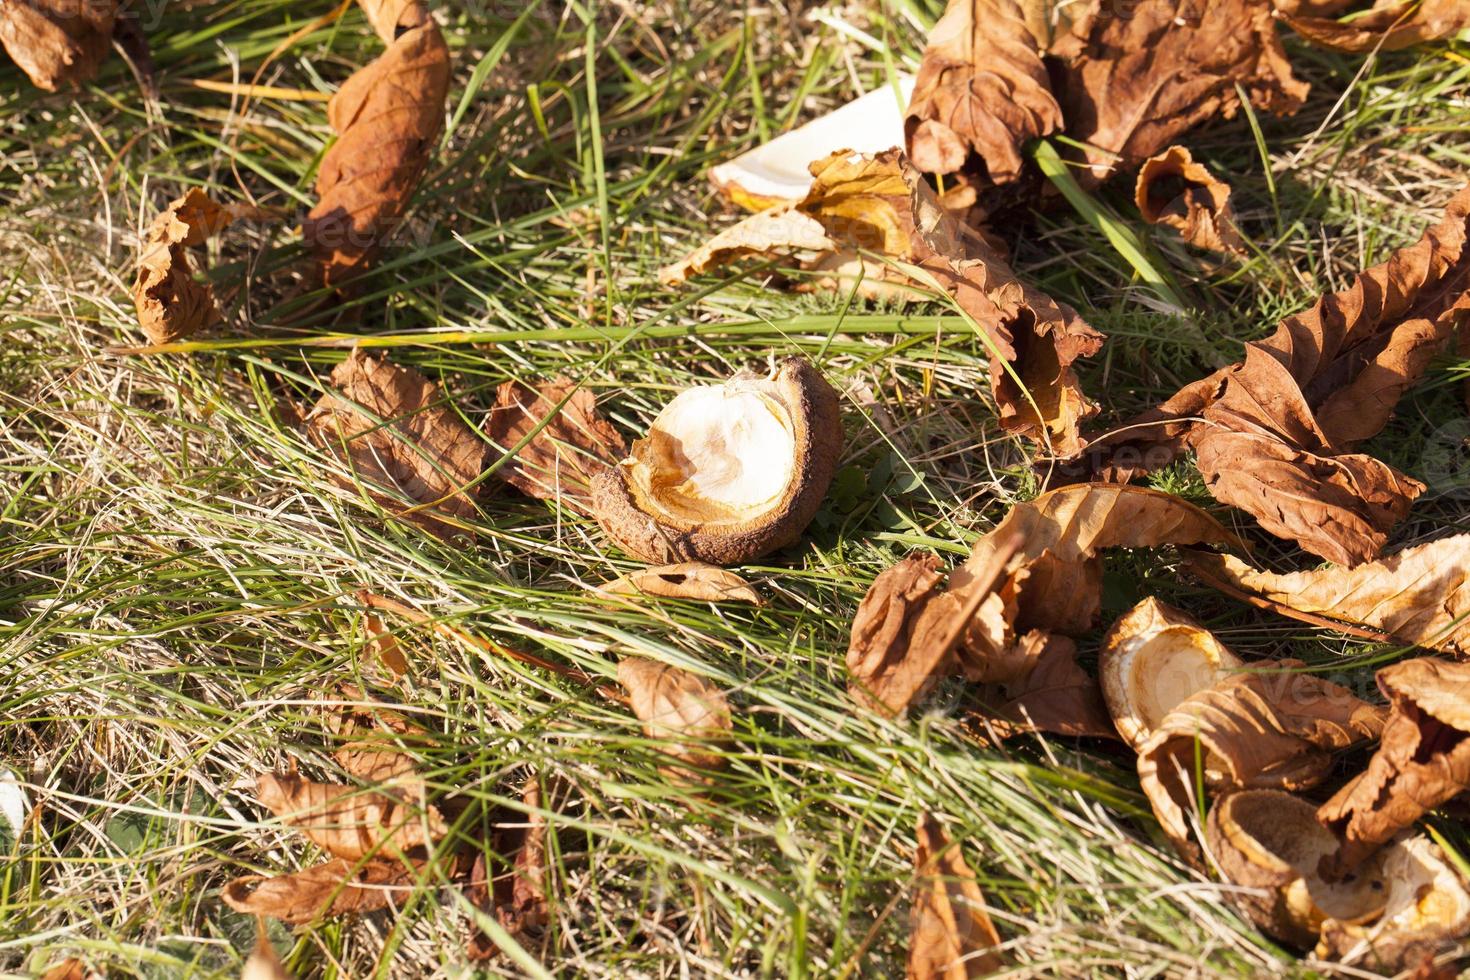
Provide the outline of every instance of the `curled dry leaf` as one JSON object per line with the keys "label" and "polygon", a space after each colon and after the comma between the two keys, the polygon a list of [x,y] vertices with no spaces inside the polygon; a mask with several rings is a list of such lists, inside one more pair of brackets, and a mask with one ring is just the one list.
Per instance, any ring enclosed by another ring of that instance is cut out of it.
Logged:
{"label": "curled dry leaf", "polygon": [[648,595],[715,602],[730,601],[761,605],[762,601],[755,589],[741,576],[720,567],[697,562],[686,562],[645,569],[631,573],[599,587],[598,591],[618,595]]}
{"label": "curled dry leaf", "polygon": [[1187,698],[1165,716],[1139,750],[1138,771],[1140,782],[1164,831],[1181,854],[1196,859],[1199,851],[1189,839],[1189,813],[1198,757],[1206,787],[1220,793],[1243,789],[1303,789],[1319,783],[1330,770],[1333,752],[1379,736],[1386,712],[1357,698],[1346,688],[1303,672],[1306,664],[1293,660],[1247,663],[1245,673],[1233,674]]}
{"label": "curled dry leaf", "polygon": [[1359,923],[1376,921],[1386,908],[1387,890],[1381,862],[1342,882],[1328,882],[1317,874],[1320,859],[1336,850],[1337,839],[1316,821],[1314,805],[1280,790],[1249,790],[1226,795],[1211,807],[1206,825],[1206,841],[1224,879],[1244,889],[1232,893],[1233,899],[1254,922],[1270,935],[1301,947],[1312,947],[1327,921]]}
{"label": "curled dry leaf", "polygon": [[[1350,18],[1341,20],[1319,15],[1315,16],[1283,11],[1283,20],[1305,40],[1321,46],[1347,52],[1365,52],[1375,50],[1393,51],[1423,43],[1450,38],[1470,27],[1470,6],[1462,0],[1378,0],[1365,10],[1352,12]],[[1333,4],[1334,12],[1350,4]]]}
{"label": "curled dry leaf", "polygon": [[132,293],[141,326],[152,343],[161,344],[179,340],[219,321],[221,317],[211,286],[196,281],[187,248],[197,247],[238,220],[269,220],[269,213],[244,204],[221,205],[195,187],[157,216],[144,239]]}
{"label": "curled dry leaf", "polygon": [[1023,144],[1062,129],[1062,112],[1052,94],[1039,40],[1027,22],[1026,12],[1019,0],[950,0],[945,12],[930,32],[905,122],[905,137],[909,156],[921,171],[947,175],[964,169],[974,153],[984,165],[984,175],[992,183],[1005,184],[1021,175]]}
{"label": "curled dry leaf", "polygon": [[1365,769],[1319,810],[1319,820],[1342,837],[1343,846],[1323,870],[1333,876],[1356,869],[1374,850],[1433,809],[1470,788],[1470,663],[1453,663],[1433,658],[1419,658],[1388,666],[1377,673],[1378,686],[1390,702],[1391,712],[1379,748]]}
{"label": "curled dry leaf", "polygon": [[932,559],[910,558],[877,578],[855,617],[848,655],[853,697],[894,714],[901,713],[938,678],[957,674],[974,683],[998,686],[982,693],[982,701],[1004,720],[1016,721],[1023,712],[1035,723],[1057,733],[1114,736],[1096,684],[1075,664],[1075,646],[1051,634],[1080,634],[1094,626],[1101,604],[1101,551],[1108,548],[1231,543],[1235,538],[1206,513],[1178,498],[1143,488],[1106,485],[1064,487],[1017,506],[975,546],[970,557],[950,574],[947,589],[939,593],[939,566]]}
{"label": "curled dry leaf", "polygon": [[1102,690],[1109,714],[1120,736],[1137,752],[1169,713],[1195,693],[1211,687],[1243,666],[1243,662],[1210,632],[1184,613],[1151,597],[1139,603],[1112,626],[1103,642],[1098,664]]}
{"label": "curled dry leaf", "polygon": [[816,368],[804,358],[791,357],[779,363],[768,377],[742,370],[722,385],[699,385],[684,390],[659,412],[646,437],[635,442],[626,458],[592,477],[593,507],[605,532],[629,554],[655,564],[689,560],[724,566],[748,561],[797,542],[819,509],[835,473],[844,438],[837,395]]}
{"label": "curled dry leaf", "polygon": [[[702,769],[715,769],[724,765],[724,757],[710,744],[726,741],[733,729],[730,708],[725,694],[708,681],[690,672],[643,658],[629,657],[618,663],[618,681],[628,690],[633,711],[642,723],[645,736],[664,743],[663,751],[683,763]],[[680,777],[698,777],[686,768],[670,766],[665,772]]]}
{"label": "curled dry leaf", "polygon": [[[550,907],[547,898],[547,820],[541,812],[542,796],[539,782],[533,777],[524,783],[521,794],[527,813],[504,810],[497,821],[492,844],[493,856],[481,851],[476,855],[467,896],[481,910],[492,914],[513,937],[519,938],[546,925],[550,918]],[[492,958],[498,950],[492,940],[477,928],[472,928],[468,949],[470,960],[479,962]]]}
{"label": "curled dry leaf", "polygon": [[1205,166],[1194,161],[1189,149],[1181,146],[1172,146],[1142,163],[1136,182],[1135,198],[1143,219],[1151,224],[1162,224],[1179,231],[1186,241],[1199,248],[1219,252],[1244,253],[1245,246],[1236,224],[1228,185],[1214,177]]}
{"label": "curled dry leaf", "polygon": [[442,127],[450,74],[449,49],[426,7],[413,0],[362,0],[361,4],[388,50],[348,78],[328,104],[328,119],[338,138],[325,153],[315,182],[319,200],[302,225],[306,241],[314,248],[325,284],[338,287],[363,270],[383,240],[397,227],[430,157]]}
{"label": "curled dry leaf", "polygon": [[1003,427],[1067,455],[1079,446],[1078,425],[1097,410],[1082,392],[1072,364],[1099,351],[1103,338],[1073,310],[1021,282],[992,244],[945,212],[917,170],[897,151],[872,156],[839,153],[812,163],[813,187],[803,202],[762,212],[729,229],[660,274],[670,283],[747,256],[793,252],[831,266],[835,256],[850,256],[858,250],[889,257],[896,265],[872,263],[865,277],[907,287],[938,285],[985,331],[996,354],[991,363],[991,384]]}
{"label": "curled dry leaf", "polygon": [[[483,471],[484,447],[481,440],[443,401],[439,388],[415,370],[370,357],[359,349],[333,370],[330,380],[342,393],[323,395],[305,421],[306,433],[314,442],[337,455],[367,487],[368,495],[382,506],[398,510],[401,517],[444,539],[465,531],[462,523],[476,512],[477,481]],[[334,473],[334,480],[350,488],[356,483]],[[417,502],[404,510],[403,498]]]}
{"label": "curled dry leaf", "polygon": [[52,92],[64,87],[73,88],[94,77],[109,51],[119,6],[118,0],[10,0],[0,5],[0,45],[37,87]]}
{"label": "curled dry leaf", "polygon": [[496,404],[484,428],[493,445],[511,456],[494,473],[526,494],[539,499],[557,499],[584,514],[593,514],[590,484],[594,474],[614,464],[626,454],[626,442],[598,410],[593,393],[562,376],[533,389],[512,380],[498,386]]}
{"label": "curled dry leaf", "polygon": [[257,781],[256,793],[261,803],[282,819],[284,823],[299,830],[333,856],[351,861],[378,855],[392,856],[434,843],[450,830],[437,809],[419,799],[396,799],[383,792],[367,792],[351,786],[317,783],[295,775],[262,775]]}
{"label": "curled dry leaf", "polygon": [[1461,656],[1470,654],[1470,535],[1461,534],[1419,545],[1353,568],[1331,568],[1283,574],[1259,570],[1229,555],[1193,554],[1188,565],[1205,582],[1224,585],[1258,597],[1283,614],[1320,624],[1321,618],[1372,627],[1393,640]]}
{"label": "curled dry leaf", "polygon": [[1104,179],[1117,168],[1132,168],[1172,143],[1185,131],[1215,116],[1232,117],[1240,106],[1239,87],[1255,107],[1277,114],[1295,112],[1309,87],[1293,77],[1277,34],[1270,0],[1143,0],[1122,4],[1099,0],[1077,4],[1057,5],[1061,22],[1048,52],[1056,63],[1054,91],[1066,120],[1066,134],[1089,145],[1082,153],[1094,179]]}
{"label": "curled dry leaf", "polygon": [[1415,243],[1359,275],[1350,288],[1324,297],[1308,310],[1284,319],[1270,338],[1248,345],[1245,360],[1181,390],[1165,404],[1093,443],[1079,472],[1124,479],[1167,463],[1186,445],[1196,450],[1201,471],[1215,498],[1250,512],[1268,530],[1338,564],[1358,564],[1377,555],[1391,529],[1424,487],[1373,457],[1351,452],[1353,446],[1381,431],[1402,395],[1470,317],[1470,187],[1451,200],[1444,218]]}
{"label": "curled dry leaf", "polygon": [[84,961],[75,957],[69,957],[58,962],[49,967],[41,976],[40,980],[92,980],[101,975],[88,969]]}
{"label": "curled dry leaf", "polygon": [[907,980],[964,980],[993,973],[1005,966],[1002,956],[994,951],[1002,942],[985,907],[984,897],[961,852],[935,817],[926,811],[919,818],[915,859],[917,878],[907,972]]}
{"label": "curled dry leaf", "polygon": [[290,924],[302,924],[340,914],[363,914],[387,907],[398,896],[406,895],[414,880],[412,867],[397,861],[380,859],[362,862],[337,858],[296,873],[272,877],[251,875],[235,878],[224,886],[221,898],[234,910],[245,913],[270,916]]}
{"label": "curled dry leaf", "polygon": [[[1423,835],[1395,841],[1379,853],[1380,876],[1387,886],[1382,915],[1368,922],[1334,918],[1324,923],[1316,956],[1389,973],[1420,969],[1437,956],[1456,951],[1460,940],[1470,933],[1470,890],[1438,846]],[[1434,977],[1432,973],[1415,972],[1413,977]],[[1447,978],[1460,975],[1452,966]]]}

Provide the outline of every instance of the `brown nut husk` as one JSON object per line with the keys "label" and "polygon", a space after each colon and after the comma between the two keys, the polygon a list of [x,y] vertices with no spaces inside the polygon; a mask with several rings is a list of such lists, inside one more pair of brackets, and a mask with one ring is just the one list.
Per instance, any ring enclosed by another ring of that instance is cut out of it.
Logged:
{"label": "brown nut husk", "polygon": [[1207,818],[1206,837],[1222,875],[1232,883],[1254,890],[1236,893],[1235,902],[1264,932],[1304,948],[1316,942],[1324,922],[1361,923],[1377,919],[1386,907],[1389,891],[1379,862],[1366,863],[1358,875],[1331,885],[1318,875],[1319,860],[1338,846],[1335,837],[1316,822],[1314,805],[1288,793],[1274,790],[1251,790],[1231,794],[1216,802]]}
{"label": "brown nut husk", "polygon": [[1375,856],[1388,890],[1383,913],[1370,923],[1333,920],[1324,922],[1316,956],[1390,973],[1414,969],[1439,954],[1448,951],[1470,931],[1470,894],[1463,879],[1446,860],[1441,849],[1425,836],[1397,840]]}
{"label": "brown nut husk", "polygon": [[1144,600],[1119,619],[1108,632],[1099,655],[1098,667],[1104,700],[1119,735],[1137,751],[1171,710],[1199,691],[1207,689],[1234,670],[1241,668],[1245,663],[1188,615],[1151,597]]}
{"label": "brown nut husk", "polygon": [[722,385],[693,387],[682,392],[654,419],[647,437],[634,443],[627,458],[592,478],[593,506],[604,529],[626,552],[654,565],[696,560],[716,565],[740,564],[796,542],[819,508],[835,472],[843,440],[837,394],[807,360],[790,357],[767,378],[744,370]]}

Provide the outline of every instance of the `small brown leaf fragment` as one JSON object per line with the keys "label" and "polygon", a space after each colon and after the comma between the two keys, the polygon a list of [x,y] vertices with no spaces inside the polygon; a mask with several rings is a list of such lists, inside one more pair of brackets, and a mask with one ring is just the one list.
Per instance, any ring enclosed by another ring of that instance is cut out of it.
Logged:
{"label": "small brown leaf fragment", "polygon": [[[724,765],[724,757],[711,745],[724,742],[733,730],[730,707],[724,693],[708,681],[688,671],[643,658],[629,657],[619,661],[617,679],[629,693],[631,708],[642,723],[646,737],[664,743],[663,751],[681,762],[700,769],[717,769]],[[677,776],[699,778],[682,767],[670,767],[664,771]]]}
{"label": "small brown leaf fragment", "polygon": [[[442,400],[440,388],[415,370],[370,357],[359,349],[333,370],[331,380],[341,391],[322,396],[306,419],[306,434],[314,442],[338,456],[367,486],[368,495],[383,507],[398,510],[401,517],[444,539],[467,532],[461,523],[476,513],[475,501],[485,453],[483,442]],[[347,487],[356,486],[351,479],[333,474],[333,479]],[[418,503],[405,509],[401,497]]]}
{"label": "small brown leaf fragment", "polygon": [[271,916],[289,924],[303,924],[327,917],[345,914],[363,914],[387,907],[396,898],[406,896],[414,883],[411,867],[395,861],[373,860],[363,863],[352,860],[334,859],[296,873],[273,877],[251,875],[235,878],[224,886],[222,897],[227,905],[239,912]]}
{"label": "small brown leaf fragment", "polygon": [[238,220],[269,220],[270,214],[246,204],[220,205],[199,188],[193,188],[156,217],[144,239],[132,293],[141,326],[154,345],[180,340],[219,321],[221,317],[211,286],[196,281],[187,248],[199,246]]}
{"label": "small brown leaf fragment", "polygon": [[257,917],[257,940],[255,948],[247,959],[241,973],[241,980],[291,980],[268,937],[263,918]]}
{"label": "small brown leaf fragment", "polygon": [[88,970],[84,961],[75,957],[69,957],[50,966],[39,980],[90,980],[100,975]]}
{"label": "small brown leaf fragment", "polygon": [[1384,727],[1385,712],[1354,697],[1348,689],[1305,672],[1301,660],[1259,661],[1184,700],[1166,716],[1140,748],[1137,764],[1140,782],[1164,831],[1183,856],[1197,860],[1200,851],[1189,839],[1189,813],[1198,757],[1207,789],[1219,792],[1248,789],[1300,790],[1319,783],[1331,769],[1332,752],[1377,737]]}
{"label": "small brown leaf fragment", "polygon": [[[432,744],[425,730],[398,712],[374,705],[343,707],[338,703],[328,709],[326,724],[336,746],[332,756],[348,775],[370,786],[386,786],[403,798],[417,799],[423,794],[423,783],[409,749],[426,749]],[[364,701],[363,693],[353,687],[343,690],[342,698],[351,701]]]}
{"label": "small brown leaf fragment", "polygon": [[[493,914],[502,926],[517,939],[544,927],[550,919],[550,906],[547,900],[547,842],[548,826],[545,816],[539,812],[543,805],[540,783],[534,777],[527,780],[522,789],[522,801],[530,812],[505,810],[497,822],[493,842],[493,860],[483,851],[476,855],[467,895],[479,909]],[[498,950],[493,941],[480,930],[472,927],[468,948],[470,960],[480,962],[492,958]]]}
{"label": "small brown leaf fragment", "polygon": [[912,930],[906,976],[910,980],[968,980],[1004,969],[1004,958],[994,949],[1002,944],[985,906],[984,897],[959,848],[934,816],[925,812],[919,819],[915,857],[917,877]]}
{"label": "small brown leaf fragment", "polygon": [[[496,404],[485,426],[490,441],[504,453],[516,452],[495,471],[496,475],[530,496],[540,499],[555,499],[584,514],[593,515],[590,482],[596,472],[618,462],[628,453],[625,439],[599,412],[593,392],[564,377],[559,377],[534,389],[513,380],[499,385]],[[565,398],[565,404],[540,430],[531,435]]]}
{"label": "small brown leaf fragment", "polygon": [[1296,111],[1309,88],[1293,76],[1275,29],[1271,0],[1139,0],[1125,4],[1092,0],[1084,3],[1058,6],[1062,22],[1048,51],[1055,63],[1053,89],[1064,114],[1068,136],[1089,145],[1083,154],[1093,179],[1102,180],[1119,168],[1131,169],[1178,139],[1181,134],[1214,116],[1232,117],[1240,107],[1239,85],[1253,106],[1278,115]]}
{"label": "small brown leaf fragment", "polygon": [[846,264],[855,249],[890,256],[898,265],[876,265],[870,270],[884,282],[914,288],[939,286],[985,331],[995,353],[990,366],[990,380],[1003,429],[1032,439],[1058,454],[1070,454],[1080,446],[1079,425],[1098,410],[1083,393],[1073,367],[1075,360],[1094,355],[1104,339],[1070,307],[1021,282],[993,244],[946,212],[917,170],[896,150],[872,156],[842,152],[812,163],[813,187],[803,202],[769,209],[723,232],[701,248],[661,271],[661,278],[669,284],[747,256],[795,251],[813,265]]}
{"label": "small brown leaf fragment", "polygon": [[1378,686],[1390,702],[1391,710],[1379,747],[1366,768],[1320,809],[1318,819],[1344,839],[1340,852],[1323,869],[1333,878],[1355,869],[1365,857],[1428,812],[1470,788],[1470,663],[1454,663],[1434,658],[1419,658],[1388,666],[1377,673]]}
{"label": "small brown leaf fragment", "polygon": [[378,855],[390,856],[434,843],[450,830],[437,809],[419,799],[396,799],[383,792],[364,791],[352,786],[317,783],[295,775],[263,775],[257,779],[256,793],[261,803],[290,826],[295,827],[333,856],[351,861]]}
{"label": "small brown leaf fragment", "polygon": [[723,568],[699,562],[684,562],[640,570],[621,577],[598,588],[600,592],[618,595],[647,595],[715,602],[743,602],[758,606],[762,604],[761,597],[744,578]]}
{"label": "small brown leaf fragment", "polygon": [[1198,248],[1218,252],[1245,253],[1245,246],[1236,224],[1228,185],[1213,176],[1205,166],[1195,161],[1187,147],[1172,146],[1144,162],[1138,174],[1135,191],[1136,202],[1145,221],[1151,224],[1162,224],[1179,231],[1186,241]]}
{"label": "small brown leaf fragment", "polygon": [[[1349,19],[1339,20],[1326,16],[1302,16],[1283,10],[1283,20],[1305,40],[1320,46],[1346,52],[1393,51],[1424,43],[1451,38],[1470,27],[1470,6],[1462,0],[1378,0],[1367,9],[1353,14]],[[1333,12],[1351,4],[1332,4]]]}
{"label": "small brown leaf fragment", "polygon": [[1464,657],[1470,653],[1470,534],[1461,534],[1420,545],[1354,568],[1332,568],[1284,574],[1261,571],[1229,555],[1192,554],[1188,564],[1205,582],[1222,583],[1261,598],[1285,615],[1320,615],[1346,623],[1361,624],[1381,631],[1393,640]]}
{"label": "small brown leaf fragment", "polygon": [[1424,487],[1380,461],[1351,451],[1354,445],[1380,432],[1401,396],[1470,320],[1470,190],[1468,186],[1449,203],[1445,217],[1418,241],[1357,276],[1351,288],[1324,296],[1310,309],[1284,319],[1270,338],[1247,345],[1246,359],[1184,388],[1166,403],[1089,445],[1085,460],[1062,467],[1071,477],[1101,474],[1124,480],[1168,463],[1187,446],[1194,449],[1208,486],[1217,498],[1252,513],[1264,527],[1340,564],[1356,564],[1378,555],[1390,531]]}
{"label": "small brown leaf fragment", "polygon": [[109,52],[119,4],[116,0],[8,0],[0,5],[0,44],[37,87],[51,92],[63,87],[74,88],[94,77]]}
{"label": "small brown leaf fragment", "polygon": [[450,75],[450,54],[437,25],[419,3],[370,0],[361,4],[388,47],[383,54],[348,78],[328,104],[328,120],[338,137],[325,154],[315,180],[319,201],[302,224],[305,238],[315,251],[325,285],[339,287],[364,270],[384,239],[396,229],[427,165],[441,131]]}
{"label": "small brown leaf fragment", "polygon": [[362,622],[364,637],[362,648],[364,660],[385,672],[390,682],[396,682],[409,673],[410,666],[399,641],[378,615],[369,611],[364,614]]}
{"label": "small brown leaf fragment", "polygon": [[916,167],[927,173],[948,174],[964,169],[973,152],[984,164],[984,176],[997,185],[1012,182],[1022,173],[1022,145],[1063,128],[1061,110],[1053,96],[1041,53],[1041,43],[1027,23],[1025,10],[1017,0],[950,0],[945,13],[930,31],[905,122],[907,150]]}

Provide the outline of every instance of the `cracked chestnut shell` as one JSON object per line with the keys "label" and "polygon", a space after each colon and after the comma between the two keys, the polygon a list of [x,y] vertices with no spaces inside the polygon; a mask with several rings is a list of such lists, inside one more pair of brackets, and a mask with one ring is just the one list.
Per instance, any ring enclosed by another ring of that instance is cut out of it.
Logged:
{"label": "cracked chestnut shell", "polygon": [[818,510],[835,473],[843,439],[837,394],[804,358],[788,358],[767,376],[743,370],[721,385],[693,387],[682,392],[659,413],[645,438],[634,443],[627,458],[592,478],[593,507],[603,528],[627,553],[652,564],[699,561],[717,565],[741,564],[797,541]]}

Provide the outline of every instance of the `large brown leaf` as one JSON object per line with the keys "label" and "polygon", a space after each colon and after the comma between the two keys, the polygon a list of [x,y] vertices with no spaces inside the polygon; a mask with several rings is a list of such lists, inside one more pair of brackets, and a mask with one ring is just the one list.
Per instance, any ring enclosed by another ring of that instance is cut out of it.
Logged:
{"label": "large brown leaf", "polygon": [[[620,661],[617,672],[618,680],[628,691],[631,707],[641,722],[646,736],[663,743],[662,751],[683,763],[701,769],[715,769],[724,765],[724,757],[714,746],[727,740],[732,730],[730,706],[724,692],[708,681],[686,670],[638,657],[628,657]],[[700,774],[681,767],[665,767],[666,774],[681,778],[700,779]]]}
{"label": "large brown leaf", "polygon": [[261,802],[288,825],[297,828],[331,855],[349,861],[378,856],[389,857],[431,844],[448,833],[448,825],[435,807],[422,801],[422,792],[416,794],[420,799],[396,798],[383,792],[364,791],[352,786],[317,783],[296,775],[263,775],[257,780],[256,793]]}
{"label": "large brown leaf", "polygon": [[1206,250],[1237,253],[1245,251],[1244,243],[1236,226],[1229,185],[1213,176],[1205,166],[1195,161],[1187,147],[1172,146],[1161,153],[1151,157],[1140,168],[1135,187],[1135,200],[1145,221],[1174,228],[1192,245]]}
{"label": "large brown leaf", "polygon": [[234,878],[221,891],[224,902],[238,912],[271,916],[291,924],[302,924],[341,914],[362,914],[387,907],[396,898],[406,897],[413,884],[414,874],[410,866],[391,860],[373,860],[363,863],[337,858],[296,873],[273,877],[251,875]]}
{"label": "large brown leaf", "polygon": [[1322,618],[1371,627],[1393,640],[1461,656],[1470,655],[1470,535],[1458,535],[1409,548],[1384,558],[1349,569],[1332,568],[1284,574],[1261,571],[1230,555],[1191,555],[1190,564],[1206,582],[1223,584],[1259,597],[1285,615],[1311,615],[1310,622],[1320,623]]}
{"label": "large brown leaf", "polygon": [[197,187],[176,200],[156,217],[144,239],[132,294],[142,329],[155,345],[177,341],[222,319],[210,285],[196,282],[187,249],[199,246],[238,220],[267,220],[268,213],[244,204],[220,205]]}
{"label": "large brown leaf", "polygon": [[[445,539],[466,530],[462,523],[476,512],[477,481],[483,471],[484,445],[479,436],[443,403],[439,388],[417,371],[355,351],[330,374],[341,393],[323,395],[306,420],[306,431],[311,440],[339,456],[357,478],[367,483],[367,493],[382,506],[399,511],[404,518]],[[345,486],[356,486],[351,480],[332,475]],[[403,497],[417,505],[404,505]]]}
{"label": "large brown leaf", "polygon": [[383,54],[347,79],[328,105],[328,119],[338,137],[324,156],[315,182],[319,200],[303,224],[305,239],[314,249],[326,285],[339,286],[364,270],[384,238],[397,227],[432,153],[441,130],[450,76],[449,49],[426,7],[411,0],[361,0],[373,26],[388,47]]}
{"label": "large brown leaf", "polygon": [[907,980],[967,980],[993,973],[1004,968],[1004,958],[994,950],[1002,942],[986,910],[984,897],[961,852],[935,817],[926,811],[919,819],[915,857],[917,877],[907,972]]}
{"label": "large brown leaf", "polygon": [[1270,338],[1248,345],[1246,360],[1186,387],[1165,404],[1093,443],[1071,475],[1097,474],[1124,479],[1168,463],[1187,445],[1201,456],[1201,468],[1217,497],[1249,511],[1271,530],[1297,540],[1313,552],[1350,565],[1377,555],[1389,530],[1421,489],[1419,483],[1368,457],[1351,453],[1354,445],[1380,432],[1403,393],[1470,320],[1470,190],[1468,186],[1449,203],[1445,216],[1417,242],[1357,276],[1350,288],[1324,296],[1308,310],[1284,319]]}
{"label": "large brown leaf", "polygon": [[1094,178],[1103,179],[1118,168],[1132,169],[1201,122],[1217,116],[1232,117],[1240,105],[1238,85],[1256,107],[1274,113],[1291,113],[1299,107],[1309,87],[1293,77],[1277,35],[1270,0],[1092,0],[1058,7],[1063,22],[1048,52],[1055,58],[1054,89],[1065,116],[1067,135],[1091,145],[1083,154]]}
{"label": "large brown leaf", "polygon": [[[1350,19],[1338,20],[1326,16],[1295,15],[1291,12],[1283,12],[1284,21],[1306,40],[1321,46],[1348,52],[1364,52],[1374,50],[1392,51],[1431,41],[1449,38],[1470,27],[1470,5],[1461,0],[1378,0],[1365,10],[1351,12]],[[1331,5],[1337,10],[1351,5],[1343,3]]]}
{"label": "large brown leaf", "polygon": [[1325,871],[1337,875],[1354,870],[1364,858],[1428,812],[1470,788],[1470,663],[1453,663],[1433,658],[1419,658],[1388,666],[1377,673],[1378,686],[1390,702],[1391,712],[1380,746],[1366,768],[1320,809],[1317,817],[1343,839],[1342,848]]}
{"label": "large brown leaf", "polygon": [[949,174],[962,170],[973,152],[984,162],[985,176],[996,185],[1011,182],[1022,173],[1022,144],[1063,128],[1061,110],[1051,92],[1049,78],[1041,57],[1041,43],[1028,25],[1022,5],[1016,0],[952,0],[929,35],[905,122],[906,149],[917,168],[928,173]]}
{"label": "large brown leaf", "polygon": [[94,77],[109,52],[119,4],[116,0],[8,0],[0,5],[0,44],[36,86],[51,92],[63,87],[73,88]]}
{"label": "large brown leaf", "polygon": [[[532,390],[519,382],[507,381],[498,387],[496,404],[484,428],[492,443],[504,452],[515,454],[498,468],[495,474],[526,494],[541,499],[556,499],[585,514],[594,514],[589,483],[595,472],[619,461],[628,451],[622,435],[599,413],[593,393],[567,378],[559,377]],[[550,420],[537,430],[550,415]]]}
{"label": "large brown leaf", "polygon": [[1192,858],[1199,854],[1189,837],[1189,812],[1198,758],[1207,788],[1222,792],[1247,789],[1299,790],[1319,783],[1331,769],[1332,752],[1378,736],[1383,727],[1385,712],[1356,698],[1348,689],[1302,671],[1306,666],[1298,660],[1259,661],[1184,700],[1167,715],[1140,748],[1137,764],[1140,782],[1164,831],[1181,853]]}
{"label": "large brown leaf", "polygon": [[1077,643],[1069,637],[1034,630],[1020,637],[1009,652],[1007,659],[1020,661],[1026,667],[1011,680],[981,688],[982,709],[989,731],[1004,738],[1022,732],[1045,732],[1076,737],[1089,737],[1117,740],[1119,736],[1111,721],[1097,680],[1077,663]]}
{"label": "large brown leaf", "polygon": [[1022,283],[992,244],[945,212],[917,171],[897,150],[875,156],[839,153],[811,164],[814,184],[806,199],[795,205],[782,205],[744,220],[661,273],[668,283],[747,256],[793,252],[827,258],[860,249],[892,258],[898,267],[876,266],[874,272],[900,284],[937,286],[980,326],[992,348],[991,383],[1002,426],[1065,455],[1079,446],[1078,425],[1097,411],[1082,392],[1072,363],[1098,352],[1104,339],[1071,308]]}

